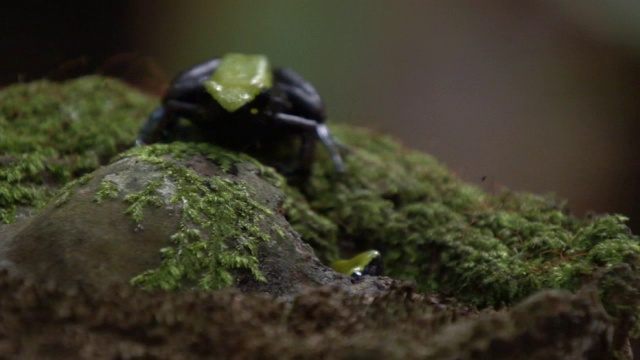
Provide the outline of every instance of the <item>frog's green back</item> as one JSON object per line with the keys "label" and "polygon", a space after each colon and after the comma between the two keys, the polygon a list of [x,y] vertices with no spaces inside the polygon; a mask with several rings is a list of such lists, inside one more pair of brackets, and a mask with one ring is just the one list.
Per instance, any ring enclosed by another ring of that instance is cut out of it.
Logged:
{"label": "frog's green back", "polygon": [[273,81],[272,71],[267,57],[262,55],[254,55],[231,53],[223,57],[219,66],[209,80],[205,81],[204,85],[207,90],[220,105],[229,112],[233,112],[252,101],[262,90],[271,88]]}

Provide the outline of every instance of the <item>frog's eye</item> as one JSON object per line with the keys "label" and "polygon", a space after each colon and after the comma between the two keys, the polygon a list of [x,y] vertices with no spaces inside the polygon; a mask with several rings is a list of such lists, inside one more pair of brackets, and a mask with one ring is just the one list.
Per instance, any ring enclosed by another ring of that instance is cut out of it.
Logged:
{"label": "frog's eye", "polygon": [[203,83],[205,88],[220,105],[229,112],[233,112],[243,106],[251,102],[262,90],[271,88],[273,83],[273,74],[267,58],[262,55],[257,55],[235,54],[231,53],[224,56],[221,60],[220,64],[208,80]]}

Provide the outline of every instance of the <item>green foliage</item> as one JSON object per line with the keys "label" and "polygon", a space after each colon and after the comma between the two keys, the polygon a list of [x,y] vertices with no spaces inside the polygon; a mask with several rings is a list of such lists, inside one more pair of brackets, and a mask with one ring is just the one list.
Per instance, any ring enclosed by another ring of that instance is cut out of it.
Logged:
{"label": "green foliage", "polygon": [[55,189],[80,176],[96,169],[99,165],[104,164],[114,155],[132,145],[139,127],[156,101],[133,90],[118,81],[95,76],[83,78],[60,84],[46,81],[41,81],[24,84],[16,84],[3,89],[0,93],[0,221],[7,223],[15,221],[18,208],[40,208],[55,194]]}
{"label": "green foliage", "polygon": [[176,290],[184,287],[211,290],[233,285],[234,279],[230,271],[234,269],[246,269],[259,281],[266,281],[259,269],[257,256],[259,243],[269,241],[269,236],[261,230],[260,225],[268,216],[272,215],[271,211],[254,200],[253,195],[245,184],[219,176],[202,177],[194,172],[163,157],[170,153],[174,158],[183,159],[190,155],[203,154],[216,162],[230,164],[244,160],[255,162],[244,155],[230,153],[211,145],[174,143],[169,145],[159,144],[134,149],[122,156],[135,156],[160,167],[166,175],[164,180],[151,181],[140,192],[127,195],[124,199],[132,204],[127,211],[136,222],[141,222],[145,209],[148,205],[159,206],[164,202],[158,193],[163,181],[170,181],[176,185],[175,194],[168,201],[183,208],[179,231],[171,237],[171,246],[161,250],[162,262],[159,268],[148,270],[132,279],[132,284],[148,289]]}
{"label": "green foliage", "polygon": [[[523,193],[505,192],[495,195],[487,194],[476,187],[462,182],[430,156],[407,150],[390,138],[347,127],[333,126],[334,134],[349,146],[350,152],[346,156],[347,176],[337,180],[330,162],[323,153],[302,201],[307,215],[303,218],[295,206],[287,207],[288,219],[305,240],[325,229],[324,239],[338,238],[344,249],[351,253],[368,249],[379,249],[383,255],[386,275],[416,281],[421,289],[448,293],[468,302],[480,305],[511,303],[541,288],[562,288],[574,290],[599,269],[634,261],[640,253],[640,243],[624,224],[626,218],[615,215],[602,216],[591,221],[582,221],[571,216],[552,198]],[[315,247],[322,258],[332,258],[330,248]]]}

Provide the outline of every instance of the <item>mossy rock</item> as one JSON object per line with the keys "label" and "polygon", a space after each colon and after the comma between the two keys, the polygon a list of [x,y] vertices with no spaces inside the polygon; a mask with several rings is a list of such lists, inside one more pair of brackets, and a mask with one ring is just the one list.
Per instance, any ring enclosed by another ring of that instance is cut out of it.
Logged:
{"label": "mossy rock", "polygon": [[[333,133],[350,149],[344,154],[347,173],[338,177],[325,153],[320,150],[311,180],[299,189],[282,182],[277,184],[286,194],[283,206],[284,217],[325,263],[367,249],[375,248],[384,255],[386,274],[394,278],[415,281],[421,291],[437,291],[479,306],[510,304],[541,289],[560,288],[574,291],[590,281],[618,284],[606,280],[613,269],[623,265],[630,267],[631,277],[636,276],[640,243],[625,225],[626,217],[619,215],[604,215],[586,219],[575,218],[565,210],[562,203],[550,197],[505,191],[497,194],[490,194],[463,182],[431,156],[407,149],[389,137],[347,126],[331,125]],[[0,148],[4,153],[2,160],[0,209],[5,222],[14,221],[21,208],[42,207],[52,196],[52,190],[100,166],[132,143],[138,128],[157,101],[113,80],[97,77],[88,77],[61,84],[42,82],[15,85],[0,92]],[[612,285],[601,291],[610,312],[620,314],[618,301],[608,301],[616,287]],[[626,314],[637,312],[634,304],[626,304]],[[108,195],[110,190],[106,184],[103,192]],[[194,151],[199,151],[196,145],[188,145]]]}
{"label": "mossy rock", "polygon": [[279,188],[285,182],[275,171],[242,154],[233,154],[209,144],[153,144],[136,148],[122,154],[111,163],[66,185],[42,212],[26,220],[6,227],[11,230],[0,234],[0,262],[15,275],[40,281],[53,281],[60,286],[71,287],[78,283],[100,289],[116,284],[131,284],[145,289],[170,291],[195,290],[211,291],[234,286],[244,292],[264,292],[280,297],[291,297],[313,287],[332,285],[362,294],[378,292],[389,287],[393,280],[369,276],[353,285],[350,276],[337,273],[319,261],[312,250],[290,226],[283,215],[284,192]]}
{"label": "mossy rock", "polygon": [[639,238],[631,233],[625,223],[628,219],[621,215],[601,215],[582,220],[571,215],[560,202],[551,197],[506,191],[491,195],[474,186],[463,182],[431,156],[407,149],[389,137],[345,126],[333,126],[334,134],[351,148],[345,157],[348,175],[341,179],[336,178],[327,159],[321,160],[307,189],[305,200],[313,212],[334,226],[335,231],[322,234],[313,230],[308,221],[293,221],[294,226],[302,235],[309,234],[326,239],[335,236],[343,251],[356,252],[371,248],[379,250],[384,255],[386,274],[392,277],[415,281],[421,290],[443,292],[479,306],[509,304],[540,289],[553,288],[576,290],[598,271],[627,263],[637,267],[640,251]]}

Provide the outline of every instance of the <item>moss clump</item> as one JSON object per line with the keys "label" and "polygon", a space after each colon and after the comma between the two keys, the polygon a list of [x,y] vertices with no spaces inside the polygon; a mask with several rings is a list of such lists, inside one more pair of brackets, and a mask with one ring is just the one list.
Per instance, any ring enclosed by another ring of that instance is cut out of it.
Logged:
{"label": "moss clump", "polygon": [[287,220],[295,231],[299,233],[302,239],[313,247],[320,260],[328,264],[340,257],[340,253],[337,240],[338,228],[337,224],[321,214],[312,210],[303,195],[297,189],[281,184],[281,188],[286,192],[287,196],[284,201],[283,208]]}
{"label": "moss clump", "polygon": [[[284,214],[292,225],[325,261],[335,260],[340,250],[345,257],[372,248],[382,252],[388,276],[416,281],[421,289],[445,292],[478,305],[510,303],[541,288],[562,288],[574,290],[598,271],[626,263],[635,265],[640,251],[638,238],[629,232],[622,216],[610,215],[584,220],[572,217],[553,199],[530,194],[507,192],[494,196],[459,180],[432,157],[405,149],[390,138],[343,126],[332,126],[333,133],[351,148],[346,155],[347,174],[341,178],[336,176],[331,163],[323,151],[318,151],[319,159],[310,182],[301,189],[291,188],[269,168],[263,167],[262,177],[285,191]],[[51,197],[51,190],[107,162],[111,156],[132,144],[139,127],[157,101],[115,81],[98,77],[87,77],[61,85],[45,82],[15,85],[0,91],[0,219],[5,222],[13,221],[20,207],[41,206]],[[200,196],[209,188],[225,189],[249,201],[242,185],[197,178],[185,172],[182,194],[196,210],[185,209],[185,224],[207,223],[207,207],[235,202],[238,198]],[[171,145],[172,156],[198,151],[206,153],[224,169],[230,170],[235,162],[254,161],[247,156],[192,144],[187,146]],[[239,222],[223,231],[233,231],[238,240],[248,236],[260,240],[251,222]],[[131,150],[158,163],[169,148],[159,145]],[[193,233],[190,224],[175,238],[176,246],[191,244],[191,239],[211,235]],[[96,194],[97,203],[113,197],[115,189],[106,184]],[[192,276],[190,270],[165,267],[164,272]],[[243,200],[238,206],[247,211],[261,211]],[[131,196],[132,216],[141,200]],[[192,254],[207,254],[211,249],[193,248]],[[181,174],[182,170],[171,168],[167,162],[167,174]],[[222,239],[223,228],[207,230]],[[57,199],[63,201],[70,194],[68,187]],[[252,249],[244,249],[252,265]],[[241,212],[243,219],[251,217]]]}
{"label": "moss clump", "polygon": [[[330,163],[323,155],[305,192],[310,212],[322,216],[318,222],[311,217],[292,216],[288,218],[305,238],[314,234],[329,234],[339,239],[344,256],[368,249],[379,249],[384,257],[386,274],[396,278],[414,280],[422,290],[444,292],[478,305],[496,305],[510,303],[542,288],[562,288],[574,290],[598,269],[632,261],[640,254],[640,243],[624,224],[626,217],[609,215],[582,221],[564,212],[562,205],[550,198],[530,194],[507,192],[497,195],[486,194],[478,188],[462,182],[430,156],[407,150],[390,138],[343,126],[332,126],[334,133],[352,149],[346,156],[347,176],[337,180]],[[328,258],[333,255],[327,252],[323,257]]]}
{"label": "moss clump", "polygon": [[107,162],[114,155],[132,145],[140,125],[156,101],[115,80],[96,76],[79,79],[62,84],[44,81],[13,85],[0,91],[0,222],[7,223],[15,221],[21,210],[41,207],[49,200],[57,188]]}
{"label": "moss clump", "polygon": [[109,180],[103,179],[98,188],[94,197],[93,201],[99,204],[103,203],[105,200],[117,198],[120,189],[117,184]]}
{"label": "moss clump", "polygon": [[[269,235],[260,228],[267,217],[273,215],[271,211],[253,199],[253,195],[245,183],[220,176],[203,177],[170,159],[181,160],[194,155],[204,155],[228,171],[233,163],[248,162],[258,163],[244,155],[231,153],[208,144],[173,143],[152,145],[136,148],[120,156],[132,156],[158,166],[165,174],[162,179],[151,180],[143,190],[125,196],[123,200],[131,204],[127,211],[136,223],[141,223],[147,206],[161,206],[165,201],[181,208],[181,220],[178,232],[171,236],[171,246],[161,249],[162,263],[158,268],[148,270],[132,279],[132,284],[147,289],[177,290],[184,287],[206,290],[223,288],[234,284],[234,279],[230,271],[234,269],[246,269],[257,281],[266,281],[259,268],[257,256],[259,244],[270,240]],[[118,188],[103,180],[95,198],[114,197]],[[168,182],[176,186],[167,201],[161,193],[161,189]],[[270,169],[263,169],[266,176],[278,177]]]}

